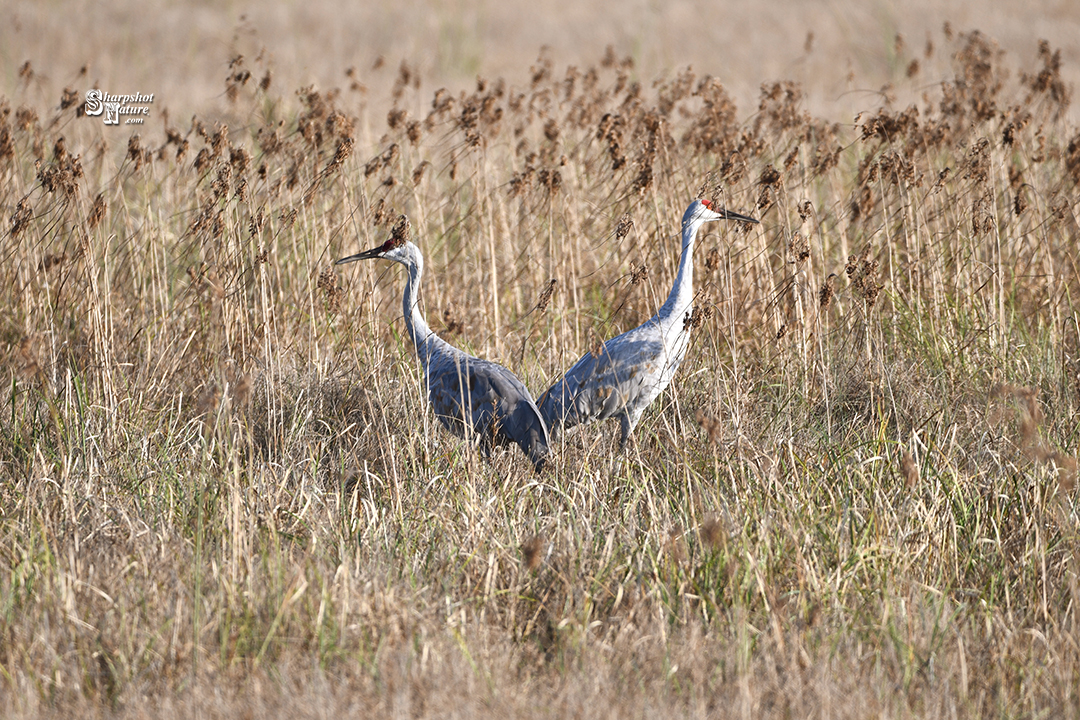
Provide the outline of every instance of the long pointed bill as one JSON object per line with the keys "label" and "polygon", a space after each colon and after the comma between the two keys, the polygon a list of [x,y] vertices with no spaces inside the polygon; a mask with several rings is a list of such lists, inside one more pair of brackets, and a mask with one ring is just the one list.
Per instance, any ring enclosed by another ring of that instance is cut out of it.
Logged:
{"label": "long pointed bill", "polygon": [[725,209],[721,209],[717,212],[725,219],[754,224],[759,224],[759,221],[755,218]]}
{"label": "long pointed bill", "polygon": [[374,258],[380,257],[383,250],[383,246],[379,246],[344,258],[339,259],[333,264],[338,265],[353,262],[358,260]]}

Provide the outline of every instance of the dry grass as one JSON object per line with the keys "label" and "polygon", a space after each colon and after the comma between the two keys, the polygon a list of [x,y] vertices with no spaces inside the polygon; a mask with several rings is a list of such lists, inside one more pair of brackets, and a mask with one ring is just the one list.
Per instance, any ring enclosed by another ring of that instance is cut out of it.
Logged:
{"label": "dry grass", "polygon": [[[63,716],[748,716],[1078,716],[1076,412],[1080,399],[1076,256],[1080,133],[1068,124],[1069,95],[1053,45],[1017,70],[983,33],[950,31],[933,37],[949,79],[925,90],[915,67],[899,91],[926,95],[913,105],[874,104],[852,120],[809,113],[798,82],[766,83],[748,120],[718,79],[685,71],[652,84],[615,52],[574,69],[544,57],[512,79],[481,79],[466,93],[420,91],[408,67],[398,67],[385,112],[358,114],[348,91],[280,88],[273,62],[249,52],[228,65],[220,118],[173,116],[134,135],[81,116],[54,80],[15,81],[0,105],[0,309],[6,392],[0,419],[0,709],[6,717]],[[590,426],[559,441],[553,471],[538,479],[515,450],[485,461],[441,429],[428,411],[400,320],[401,273],[378,262],[334,270],[332,259],[381,242],[404,211],[428,260],[422,300],[430,323],[458,343],[512,367],[538,392],[585,350],[653,313],[677,271],[677,218],[698,193],[762,217],[761,227],[713,227],[699,239],[697,336],[681,374],[645,416],[627,456],[614,456],[614,426]],[[922,54],[894,44],[906,73]]]}

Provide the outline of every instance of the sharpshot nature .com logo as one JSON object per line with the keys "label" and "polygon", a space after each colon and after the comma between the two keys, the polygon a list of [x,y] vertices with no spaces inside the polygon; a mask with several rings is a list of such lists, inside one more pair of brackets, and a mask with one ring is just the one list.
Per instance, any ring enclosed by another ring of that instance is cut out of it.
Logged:
{"label": "sharpshot nature .com logo", "polygon": [[85,113],[89,116],[98,116],[104,114],[104,125],[135,124],[142,124],[149,113],[148,105],[153,102],[154,94],[145,94],[139,93],[118,95],[105,93],[96,88],[87,91],[85,101]]}

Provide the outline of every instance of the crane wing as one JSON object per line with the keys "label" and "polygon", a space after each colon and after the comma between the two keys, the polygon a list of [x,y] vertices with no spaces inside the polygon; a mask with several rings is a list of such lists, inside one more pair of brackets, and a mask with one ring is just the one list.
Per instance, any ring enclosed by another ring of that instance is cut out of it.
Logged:
{"label": "crane wing", "polygon": [[514,442],[526,453],[538,471],[543,468],[549,453],[549,435],[536,404],[520,379],[505,367],[493,362],[458,353],[431,362],[428,371],[429,400],[440,422],[457,436],[463,437],[466,420],[478,437],[479,442],[486,447]]}
{"label": "crane wing", "polygon": [[608,341],[599,355],[586,354],[540,398],[541,413],[553,435],[558,427],[568,428],[617,415],[635,407],[642,396],[648,394],[659,378],[664,366],[664,348],[658,333],[645,332],[649,326],[643,326]]}

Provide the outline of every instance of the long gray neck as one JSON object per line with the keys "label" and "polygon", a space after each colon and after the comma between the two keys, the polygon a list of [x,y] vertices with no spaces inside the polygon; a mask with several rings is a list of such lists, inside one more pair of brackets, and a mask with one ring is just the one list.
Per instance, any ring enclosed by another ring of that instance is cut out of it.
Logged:
{"label": "long gray neck", "polygon": [[419,288],[424,266],[423,255],[414,247],[407,262],[403,262],[409,272],[403,297],[403,312],[407,330],[413,342],[419,359],[426,362],[428,356],[431,350],[430,345],[427,341],[432,334],[429,327],[419,309]]}
{"label": "long gray neck", "polygon": [[682,323],[685,313],[691,309],[693,301],[693,252],[697,231],[703,221],[696,218],[684,222],[682,230],[682,252],[677,277],[668,297],[661,307],[657,314],[657,318],[662,321],[667,320],[676,321]]}

